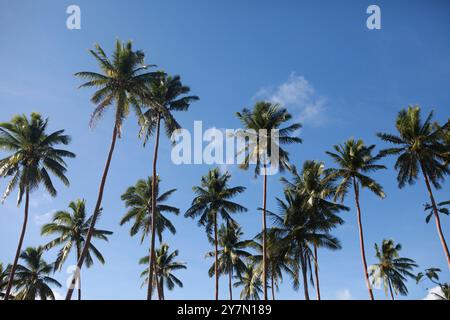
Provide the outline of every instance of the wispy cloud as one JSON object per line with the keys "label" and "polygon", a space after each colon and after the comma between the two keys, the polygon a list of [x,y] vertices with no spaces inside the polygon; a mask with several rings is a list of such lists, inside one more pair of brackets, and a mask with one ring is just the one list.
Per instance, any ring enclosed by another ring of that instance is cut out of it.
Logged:
{"label": "wispy cloud", "polygon": [[438,286],[435,287],[430,289],[429,288],[427,296],[424,298],[422,299],[425,300],[440,300],[439,296],[444,296],[444,295],[441,288]]}
{"label": "wispy cloud", "polygon": [[42,214],[38,214],[34,216],[34,222],[38,225],[43,225],[49,222],[56,211],[57,210],[52,210]]}
{"label": "wispy cloud", "polygon": [[326,98],[317,95],[314,88],[309,81],[293,72],[289,76],[287,80],[277,86],[265,87],[260,89],[255,95],[254,99],[262,99],[283,105],[284,107],[289,108],[290,112],[295,115],[298,119],[300,121],[307,125],[311,125],[315,126],[324,124],[327,119],[325,114],[326,108]]}
{"label": "wispy cloud", "polygon": [[351,300],[352,298],[351,292],[347,289],[343,289],[345,290],[340,290],[336,292],[336,299],[339,300]]}

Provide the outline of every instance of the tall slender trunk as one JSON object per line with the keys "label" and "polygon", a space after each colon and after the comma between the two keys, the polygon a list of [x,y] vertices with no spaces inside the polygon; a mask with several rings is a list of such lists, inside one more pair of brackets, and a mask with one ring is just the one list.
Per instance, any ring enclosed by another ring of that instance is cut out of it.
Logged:
{"label": "tall slender trunk", "polygon": [[274,271],[272,267],[271,278],[271,288],[272,296],[272,300],[275,300],[275,290],[274,275]]}
{"label": "tall slender trunk", "polygon": [[27,185],[26,190],[24,217],[21,233],[13,264],[10,272],[9,279],[7,287],[5,294],[4,300],[8,300],[9,298],[13,283],[16,269],[17,267],[18,261],[22,248],[22,246],[24,238],[26,231],[28,218],[29,204],[29,188]]}
{"label": "tall slender trunk", "polygon": [[359,190],[356,179],[357,178],[353,177],[353,183],[355,195],[355,199],[357,210],[357,218],[359,230],[360,247],[363,266],[365,279],[369,294],[371,300],[374,300],[374,298],[369,279],[365,254],[363,231],[363,230],[361,218],[361,211],[359,203]]}
{"label": "tall slender trunk", "polygon": [[305,253],[303,247],[301,247],[300,250],[300,256],[301,268],[303,280],[304,286],[303,284],[304,290],[305,301],[306,300],[310,300],[309,294],[308,283],[307,275],[306,264]]}
{"label": "tall slender trunk", "polygon": [[229,283],[228,282],[229,286],[229,292],[230,300],[233,300],[232,289],[232,276],[233,270],[231,269],[229,273],[229,277],[228,281]]}
{"label": "tall slender trunk", "polygon": [[317,300],[321,300],[320,290],[319,279],[318,259],[318,253],[317,246],[318,245],[314,244],[314,264],[315,272],[316,288]]}
{"label": "tall slender trunk", "polygon": [[267,283],[267,249],[266,228],[267,230],[266,220],[267,188],[267,171],[266,164],[264,164],[264,174],[263,197],[263,211],[262,218],[263,228],[262,232],[263,248],[263,288],[264,300],[266,301],[268,300]]}
{"label": "tall slender trunk", "polygon": [[388,278],[388,282],[391,298],[393,301],[394,299],[395,301],[393,292],[391,282]]}
{"label": "tall slender trunk", "polygon": [[[118,130],[117,123],[114,126],[110,148],[106,163],[104,169],[98,193],[98,196],[92,219],[86,238],[84,246],[79,259],[77,263],[77,267],[80,272],[88,252],[91,240],[95,226],[97,220],[100,213],[104,190],[105,185],[111,162],[112,156],[114,151],[117,138]],[[73,277],[71,285],[68,290],[66,295],[65,300],[71,300],[73,293],[75,284],[77,279]]]}
{"label": "tall slender trunk", "polygon": [[[78,299],[80,302],[81,298],[81,274],[80,272],[78,279]],[[81,250],[80,243],[77,243],[76,248],[77,246],[77,262],[80,258],[81,254]]]}
{"label": "tall slender trunk", "polygon": [[428,177],[424,169],[424,166],[422,162],[420,163],[422,171],[428,191],[432,206],[436,224],[437,230],[441,243],[442,246],[447,259],[447,263],[450,270],[450,256],[448,247],[444,236],[442,231],[440,219],[437,207]]}
{"label": "tall slender trunk", "polygon": [[160,294],[161,300],[165,300],[164,291],[164,280],[162,276],[159,278],[159,282]]}
{"label": "tall slender trunk", "polygon": [[214,215],[214,235],[215,255],[215,268],[214,266],[215,272],[215,300],[218,300],[219,294],[219,287],[218,264],[218,242],[217,223],[217,212],[215,212]]}
{"label": "tall slender trunk", "polygon": [[[150,253],[149,266],[149,280],[147,294],[147,300],[151,300],[152,298],[153,279],[153,275],[155,266],[152,262],[155,258],[155,248],[156,220],[156,191],[157,175],[156,168],[158,155],[159,143],[160,129],[161,115],[158,113],[157,117],[156,132],[153,161],[152,168],[152,195],[151,206],[152,210],[151,239]],[[155,271],[155,275],[157,278],[157,274]]]}

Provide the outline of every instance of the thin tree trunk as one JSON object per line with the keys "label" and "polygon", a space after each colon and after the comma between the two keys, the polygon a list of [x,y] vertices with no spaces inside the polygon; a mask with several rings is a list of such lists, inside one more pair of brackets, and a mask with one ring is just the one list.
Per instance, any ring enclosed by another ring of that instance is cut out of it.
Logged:
{"label": "thin tree trunk", "polygon": [[262,234],[263,246],[263,287],[264,300],[266,301],[268,300],[267,283],[267,249],[266,228],[267,230],[266,219],[267,189],[267,173],[266,164],[264,164],[264,174],[263,197],[263,214],[262,218],[263,226]]}
{"label": "thin tree trunk", "polygon": [[159,284],[160,292],[161,300],[165,300],[164,289],[164,280],[162,276],[159,279]]}
{"label": "thin tree trunk", "polygon": [[300,250],[300,252],[301,268],[304,286],[304,292],[305,300],[310,300],[308,286],[307,274],[306,269],[306,264],[305,253],[302,247]]}
{"label": "thin tree trunk", "polygon": [[[80,302],[81,298],[81,274],[80,272],[78,279],[78,299]],[[80,244],[78,243],[77,243],[77,262],[80,258],[81,252]]]}
{"label": "thin tree trunk", "polygon": [[219,294],[219,287],[218,264],[218,242],[217,223],[217,212],[215,212],[214,215],[214,235],[215,255],[215,300],[218,300]]}
{"label": "thin tree trunk", "polygon": [[371,300],[374,300],[374,298],[369,279],[365,254],[363,231],[363,230],[361,218],[361,211],[359,203],[359,191],[356,180],[353,176],[353,183],[355,195],[355,200],[357,208],[357,218],[359,230],[360,247],[363,266],[365,279],[369,294]]}
{"label": "thin tree trunk", "polygon": [[392,287],[391,282],[389,279],[388,282],[391,298],[392,300],[396,300],[394,298]]}
{"label": "thin tree trunk", "polygon": [[314,244],[314,258],[315,274],[316,286],[317,300],[321,300],[320,290],[319,279],[318,259],[318,253],[317,246],[318,245]]}
{"label": "thin tree trunk", "polygon": [[[77,263],[77,267],[80,272],[88,252],[91,240],[97,219],[100,213],[104,190],[105,185],[111,162],[112,156],[114,151],[117,138],[118,130],[117,123],[114,126],[110,148],[106,163],[104,169],[98,193],[98,196],[92,219],[86,238],[84,246],[79,259]],[[71,300],[73,293],[74,287],[77,279],[74,277],[66,295],[65,300]]]}
{"label": "thin tree trunk", "polygon": [[[155,258],[155,245],[156,223],[155,219],[156,217],[156,184],[158,179],[156,169],[158,155],[160,128],[161,115],[158,113],[157,117],[156,132],[153,161],[152,168],[152,195],[151,206],[152,210],[151,241],[150,251],[149,268],[149,275],[152,275],[153,275],[154,264],[152,262]],[[151,276],[149,278],[147,296],[147,300],[151,300],[152,298],[153,277]],[[155,275],[157,278],[157,274],[155,271]]]}
{"label": "thin tree trunk", "polygon": [[271,279],[271,288],[272,296],[272,300],[275,300],[275,291],[274,276],[273,270],[272,268]]}
{"label": "thin tree trunk", "polygon": [[22,248],[22,246],[24,238],[26,231],[28,218],[29,204],[29,188],[27,185],[26,190],[25,207],[24,214],[24,218],[20,237],[13,264],[10,272],[9,279],[7,287],[5,294],[4,300],[8,300],[11,292],[12,286],[14,280],[15,272],[17,267],[18,261]]}
{"label": "thin tree trunk", "polygon": [[232,268],[229,273],[229,280],[228,278],[229,286],[229,292],[230,300],[233,300],[232,289],[232,271],[233,273]]}
{"label": "thin tree trunk", "polygon": [[442,246],[447,259],[447,263],[450,270],[450,256],[448,247],[444,236],[442,231],[440,219],[433,193],[431,187],[428,176],[424,170],[424,165],[420,162],[422,171],[428,191],[432,206],[436,224],[437,230],[441,243]]}
{"label": "thin tree trunk", "polygon": [[[155,284],[158,294],[158,298],[159,300],[163,300],[163,294],[161,290],[162,286],[162,284],[160,282],[162,278],[158,276],[158,268],[155,268],[154,272],[155,280],[156,283]],[[156,255],[154,258],[154,261],[156,261]]]}

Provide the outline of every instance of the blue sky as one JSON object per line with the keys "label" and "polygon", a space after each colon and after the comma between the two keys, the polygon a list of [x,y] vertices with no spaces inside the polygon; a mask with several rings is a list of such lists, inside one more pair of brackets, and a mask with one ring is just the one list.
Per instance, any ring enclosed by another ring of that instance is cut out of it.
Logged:
{"label": "blue sky", "polygon": [[[0,121],[8,121],[14,114],[38,111],[50,118],[50,129],[64,128],[74,138],[69,148],[77,154],[77,158],[69,161],[70,189],[57,182],[59,194],[54,200],[40,190],[32,195],[30,220],[24,246],[35,246],[49,241],[40,236],[40,225],[49,219],[53,211],[65,209],[71,200],[85,198],[92,209],[110,141],[113,117],[110,111],[93,130],[87,126],[93,107],[89,100],[92,91],[76,89],[81,82],[72,75],[80,70],[96,70],[97,66],[87,51],[98,41],[109,53],[116,39],[133,40],[135,48],[146,51],[146,62],[155,64],[170,74],[180,74],[183,80],[201,100],[193,105],[188,113],[177,114],[179,121],[186,129],[192,129],[194,120],[202,120],[204,128],[239,128],[235,112],[252,105],[258,98],[270,98],[285,102],[291,113],[305,125],[299,135],[305,140],[302,145],[289,147],[292,162],[299,166],[306,159],[323,160],[328,166],[333,165],[324,151],[352,136],[383,147],[375,136],[378,131],[393,132],[396,113],[409,104],[420,104],[425,112],[436,110],[436,119],[443,122],[450,112],[450,10],[448,1],[244,1],[60,1],[0,1],[0,38],[3,44],[0,53]],[[147,251],[147,243],[140,245],[139,238],[129,238],[129,227],[119,227],[119,220],[126,211],[119,197],[128,187],[151,173],[152,145],[144,149],[137,137],[138,127],[132,114],[124,126],[124,133],[116,148],[103,204],[104,210],[99,227],[115,231],[109,243],[95,242],[106,258],[106,265],[83,270],[83,295],[91,299],[140,299],[146,297],[139,278],[142,267],[136,263]],[[373,244],[389,237],[403,244],[402,255],[415,259],[422,269],[433,266],[443,268],[443,278],[449,279],[444,257],[433,223],[425,224],[422,206],[428,200],[423,182],[401,190],[397,188],[392,159],[383,161],[390,169],[373,175],[385,188],[387,198],[383,201],[363,190],[361,197],[368,264],[375,263]],[[343,243],[343,250],[336,252],[319,251],[322,296],[328,299],[367,299],[367,292],[363,279],[353,198],[349,196],[345,203],[353,209],[343,214],[346,224],[334,231]],[[202,229],[195,222],[181,216],[172,218],[178,231],[176,236],[166,235],[164,241],[180,251],[180,259],[187,262],[188,270],[178,272],[185,288],[166,293],[167,299],[213,299],[213,280],[208,278],[207,271],[211,262],[203,257],[211,248]],[[175,166],[170,161],[170,145],[164,136],[158,165],[163,189],[179,188],[170,203],[185,212],[193,198],[192,188],[209,169],[207,165]],[[247,238],[253,237],[260,229],[261,179],[254,179],[252,174],[229,166],[233,185],[244,185],[248,190],[235,200],[248,207],[249,212],[235,217],[243,226]],[[0,262],[13,261],[24,210],[15,206],[15,196],[11,196],[0,209]],[[366,8],[375,2],[382,8],[382,29],[371,31],[366,28]],[[66,29],[66,6],[75,3],[82,8],[82,30]],[[275,209],[274,198],[282,192],[278,175],[269,179],[269,208]],[[277,297],[287,299],[302,299],[304,295],[291,289],[290,281],[287,277]],[[427,285],[409,281],[410,298],[421,299],[427,294]],[[435,196],[440,200],[448,200],[449,182]],[[227,298],[226,278],[221,280],[220,297]],[[448,217],[443,217],[444,234],[450,238]],[[55,277],[65,284],[68,275],[64,271]],[[383,290],[375,290],[375,297],[385,298]],[[46,258],[51,261],[55,254],[49,253]],[[1,190],[6,187],[5,181],[0,181]],[[75,262],[72,256],[65,267]]]}

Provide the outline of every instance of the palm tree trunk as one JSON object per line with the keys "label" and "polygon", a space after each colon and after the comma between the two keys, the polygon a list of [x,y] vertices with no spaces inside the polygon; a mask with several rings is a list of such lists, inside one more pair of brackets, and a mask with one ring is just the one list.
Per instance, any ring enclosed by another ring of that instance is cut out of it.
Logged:
{"label": "palm tree trunk", "polygon": [[262,236],[263,244],[263,272],[262,276],[263,280],[263,288],[264,300],[266,301],[268,300],[267,285],[267,255],[266,248],[267,250],[266,230],[267,226],[266,223],[266,210],[267,198],[266,200],[267,192],[267,171],[266,164],[264,164],[264,175],[263,196],[263,218],[262,216],[263,224]]}
{"label": "palm tree trunk", "polygon": [[164,280],[162,276],[159,279],[159,284],[160,292],[161,300],[165,300],[164,291]]}
{"label": "palm tree trunk", "polygon": [[394,298],[392,287],[391,282],[388,278],[388,282],[391,298],[392,300],[396,300]]}
{"label": "palm tree trunk", "polygon": [[271,288],[272,296],[272,300],[275,300],[275,292],[274,277],[274,272],[272,268],[271,279]]}
{"label": "palm tree trunk", "polygon": [[359,203],[359,191],[355,177],[353,177],[353,183],[355,195],[355,199],[357,210],[357,218],[359,230],[360,247],[363,266],[365,279],[367,288],[368,288],[369,294],[371,300],[374,300],[374,298],[369,279],[365,254],[363,231],[363,230],[361,218],[361,211]]}
{"label": "palm tree trunk", "polygon": [[[100,213],[104,190],[105,185],[111,162],[117,138],[118,130],[117,124],[116,123],[113,130],[111,146],[109,152],[103,173],[99,189],[98,196],[92,219],[86,238],[84,246],[79,259],[77,263],[77,267],[80,272],[88,252],[91,240],[94,230],[97,219]],[[74,287],[77,279],[74,277],[66,295],[65,300],[71,300],[73,293]]]}
{"label": "palm tree trunk", "polygon": [[315,274],[316,286],[317,300],[321,300],[320,290],[319,279],[318,260],[318,253],[317,246],[318,245],[314,244],[314,258]]}
{"label": "palm tree trunk", "polygon": [[[80,302],[81,298],[81,274],[79,274],[78,281],[78,299]],[[78,243],[77,243],[77,262],[80,258],[81,252],[80,244]]]}
{"label": "palm tree trunk", "polygon": [[300,256],[301,268],[303,280],[304,286],[303,284],[304,290],[304,292],[305,300],[310,300],[308,286],[307,274],[306,269],[306,264],[305,253],[302,247],[300,250]]}
{"label": "palm tree trunk", "polygon": [[[153,275],[154,264],[152,262],[155,257],[155,245],[156,223],[155,219],[156,217],[156,186],[157,178],[156,168],[158,155],[160,128],[161,115],[158,113],[157,117],[156,132],[153,161],[152,168],[152,197],[151,202],[152,214],[151,237],[150,255],[149,264],[149,275]],[[153,276],[149,276],[149,280],[147,294],[147,300],[151,300],[152,298]],[[155,276],[157,277],[156,271]]]}
{"label": "palm tree trunk", "polygon": [[214,215],[214,235],[215,255],[215,300],[218,300],[219,294],[219,288],[218,265],[218,242],[217,223],[217,212],[215,212]]}
{"label": "palm tree trunk", "polygon": [[27,185],[26,189],[25,208],[24,213],[24,217],[21,234],[20,237],[13,264],[11,268],[9,279],[7,287],[5,294],[4,300],[8,300],[9,298],[13,283],[16,269],[17,267],[18,261],[22,248],[22,246],[26,230],[28,218],[29,204],[29,188]]}
{"label": "palm tree trunk", "polygon": [[233,300],[232,289],[232,271],[233,273],[232,268],[229,273],[229,277],[228,281],[229,287],[229,292],[230,300]]}
{"label": "palm tree trunk", "polygon": [[442,231],[440,219],[436,204],[428,177],[424,169],[424,165],[420,162],[422,171],[428,191],[432,206],[434,214],[437,230],[441,243],[442,246],[447,259],[447,263],[450,270],[450,256],[448,247],[444,236]]}

